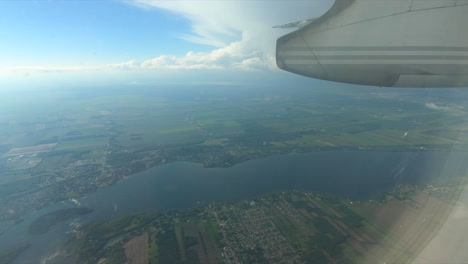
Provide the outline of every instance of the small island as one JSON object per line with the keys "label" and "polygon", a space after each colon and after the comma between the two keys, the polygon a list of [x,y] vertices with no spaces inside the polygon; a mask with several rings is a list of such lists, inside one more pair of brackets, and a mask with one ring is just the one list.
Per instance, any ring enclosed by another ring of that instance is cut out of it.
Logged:
{"label": "small island", "polygon": [[89,208],[69,208],[55,211],[51,213],[46,214],[39,217],[31,223],[28,230],[30,234],[38,235],[46,233],[52,226],[56,224],[67,220],[76,216],[88,214],[92,212],[93,210]]}

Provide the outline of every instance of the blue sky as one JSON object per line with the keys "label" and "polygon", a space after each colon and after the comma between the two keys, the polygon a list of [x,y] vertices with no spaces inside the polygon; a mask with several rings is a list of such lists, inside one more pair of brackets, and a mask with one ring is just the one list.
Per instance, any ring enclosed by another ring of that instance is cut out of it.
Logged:
{"label": "blue sky", "polygon": [[274,60],[274,47],[276,38],[289,31],[282,29],[272,29],[271,26],[320,15],[331,5],[331,0],[283,1],[234,1],[162,1],[140,0],[24,1],[5,1],[0,1],[0,78],[0,82],[12,86],[19,84],[31,84],[80,81],[86,80],[91,83],[95,80],[134,83],[143,82],[149,79],[167,81],[178,76],[194,76],[194,72],[199,72],[198,78],[205,76],[208,82],[213,75],[236,71],[236,76],[258,72],[266,74],[277,71]]}
{"label": "blue sky", "polygon": [[178,32],[190,32],[190,21],[182,17],[161,9],[145,9],[125,2],[111,1],[0,1],[0,38],[1,66],[47,65],[51,66],[64,65],[70,65],[80,61],[89,64],[116,63],[132,60],[142,60],[166,54],[172,54],[181,55],[182,51],[191,49],[208,50],[208,48],[185,41],[177,37]]}

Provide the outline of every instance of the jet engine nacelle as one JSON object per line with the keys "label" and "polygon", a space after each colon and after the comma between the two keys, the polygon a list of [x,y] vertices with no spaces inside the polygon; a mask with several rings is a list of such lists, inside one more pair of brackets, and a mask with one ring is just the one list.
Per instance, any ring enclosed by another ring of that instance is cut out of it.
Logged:
{"label": "jet engine nacelle", "polygon": [[356,84],[392,87],[468,87],[468,0],[337,0],[328,12],[296,31],[277,39],[276,61],[279,68],[294,73],[319,79]]}

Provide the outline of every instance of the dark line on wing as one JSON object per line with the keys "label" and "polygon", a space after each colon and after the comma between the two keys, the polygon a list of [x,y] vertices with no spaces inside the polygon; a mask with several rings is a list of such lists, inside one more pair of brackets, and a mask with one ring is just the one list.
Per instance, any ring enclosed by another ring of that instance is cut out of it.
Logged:
{"label": "dark line on wing", "polygon": [[[309,48],[309,52],[313,54],[312,55],[311,57],[313,57],[317,62],[320,66],[323,72],[327,77],[328,73],[325,68],[321,64],[317,56],[316,56],[311,48],[307,42],[303,37],[304,36],[300,35],[301,39],[304,41],[305,45]],[[284,59],[283,60],[284,62]]]}
{"label": "dark line on wing", "polygon": [[458,5],[454,4],[456,5],[449,5],[445,6],[428,8],[424,9],[421,9],[411,10],[410,6],[407,10],[379,17],[371,18],[360,21],[353,22],[348,24],[336,26],[334,27],[329,27],[324,30],[328,30],[336,28],[345,27],[357,24],[364,23],[389,17],[401,15],[416,12],[422,12],[430,10],[436,9],[453,8],[458,6],[467,5],[465,4]]}
{"label": "dark line on wing", "polygon": [[[428,63],[422,64],[407,64],[403,63],[399,64],[375,63],[361,64],[355,64],[351,63],[343,64],[331,63],[329,64],[323,64],[329,67],[337,66],[342,67],[354,67],[358,66],[373,67],[371,66],[380,67],[386,65],[393,67],[439,67],[437,68],[444,67],[457,67],[458,69],[462,68],[464,70],[468,70],[468,63],[460,64],[426,64]],[[285,65],[290,66],[299,66],[297,67],[306,66],[317,66],[318,64],[311,63],[307,64],[301,63],[288,63]],[[466,75],[464,74],[456,74],[459,75]]]}
{"label": "dark line on wing", "polygon": [[309,55],[294,55],[292,56],[282,56],[282,59],[285,60],[318,60],[468,60],[468,56],[444,55],[321,55],[317,56]]}
{"label": "dark line on wing", "polygon": [[[450,47],[428,46],[403,46],[399,47],[395,46],[388,46],[374,47],[370,46],[368,47],[313,47],[312,50],[315,51],[468,51],[468,47]],[[307,47],[283,47],[278,50],[281,51],[308,51],[311,50]]]}

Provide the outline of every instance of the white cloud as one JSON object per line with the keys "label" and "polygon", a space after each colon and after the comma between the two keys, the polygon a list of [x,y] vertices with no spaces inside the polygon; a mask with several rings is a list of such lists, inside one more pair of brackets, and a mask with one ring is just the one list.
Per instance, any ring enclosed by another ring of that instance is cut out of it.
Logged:
{"label": "white cloud", "polygon": [[94,71],[99,71],[130,70],[139,69],[141,64],[134,60],[131,61],[113,64],[109,64],[93,66],[22,66],[4,67],[0,67],[0,73],[10,73],[33,72],[71,72]]}
{"label": "white cloud", "polygon": [[56,72],[65,71],[69,72],[76,71],[92,71],[97,69],[99,67],[94,67],[74,66],[16,66],[12,67],[2,67],[0,68],[0,72],[26,72],[30,71],[35,72]]}
{"label": "white cloud", "polygon": [[201,69],[234,69],[251,71],[256,70],[266,69],[271,62],[266,60],[264,56],[259,52],[252,49],[248,49],[242,42],[238,41],[239,42],[234,42],[225,47],[216,49],[210,52],[198,52],[190,51],[184,56],[179,57],[170,55],[165,55],[145,61],[140,65],[142,69],[176,70]]}
{"label": "white cloud", "polygon": [[140,65],[137,61],[133,60],[130,61],[121,63],[113,64],[108,64],[101,68],[106,68],[112,70],[132,70],[137,69],[141,66]]}
{"label": "white cloud", "polygon": [[164,55],[156,58],[150,59],[142,63],[141,66],[143,69],[158,70],[177,70],[200,69],[221,69],[222,67],[214,63],[208,59],[204,60],[199,59],[205,56],[201,55],[194,56],[188,55],[185,57],[178,57],[170,55]]}
{"label": "white cloud", "polygon": [[448,110],[451,108],[446,106],[441,106],[437,105],[434,103],[427,103],[424,105],[428,108],[435,110]]}

